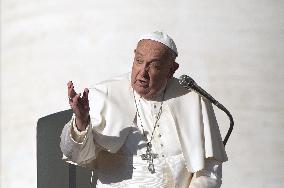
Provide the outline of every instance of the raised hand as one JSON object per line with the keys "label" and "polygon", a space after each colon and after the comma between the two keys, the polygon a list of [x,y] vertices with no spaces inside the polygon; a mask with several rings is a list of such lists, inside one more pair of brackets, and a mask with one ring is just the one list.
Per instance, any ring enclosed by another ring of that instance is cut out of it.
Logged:
{"label": "raised hand", "polygon": [[74,86],[71,80],[67,83],[68,89],[68,95],[70,107],[71,107],[76,117],[76,123],[78,130],[82,131],[85,130],[89,120],[89,109],[90,111],[89,104],[88,95],[89,91],[86,87],[81,98],[81,93],[76,93],[74,89]]}

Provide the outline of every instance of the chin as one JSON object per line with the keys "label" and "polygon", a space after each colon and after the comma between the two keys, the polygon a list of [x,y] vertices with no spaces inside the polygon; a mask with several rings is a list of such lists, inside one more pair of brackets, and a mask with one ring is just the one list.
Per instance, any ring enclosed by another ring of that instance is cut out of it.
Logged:
{"label": "chin", "polygon": [[152,100],[154,97],[155,99],[156,93],[150,92],[138,92],[136,91],[141,97],[147,100]]}
{"label": "chin", "polygon": [[150,93],[149,89],[147,89],[139,87],[132,87],[135,91],[137,93],[142,97],[146,99],[150,99],[152,96],[151,91]]}
{"label": "chin", "polygon": [[142,89],[137,89],[135,90],[139,95],[143,96],[142,97],[150,95],[149,94],[149,93],[146,89],[146,91]]}

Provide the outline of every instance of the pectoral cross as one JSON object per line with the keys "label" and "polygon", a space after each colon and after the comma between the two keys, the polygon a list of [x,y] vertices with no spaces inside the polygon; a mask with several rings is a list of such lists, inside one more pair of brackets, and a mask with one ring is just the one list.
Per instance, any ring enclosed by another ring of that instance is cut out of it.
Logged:
{"label": "pectoral cross", "polygon": [[152,145],[149,141],[147,144],[146,154],[142,154],[141,156],[142,160],[147,160],[148,164],[149,162],[148,169],[152,174],[156,172],[155,171],[153,160],[154,159],[158,157],[158,154],[152,153]]}

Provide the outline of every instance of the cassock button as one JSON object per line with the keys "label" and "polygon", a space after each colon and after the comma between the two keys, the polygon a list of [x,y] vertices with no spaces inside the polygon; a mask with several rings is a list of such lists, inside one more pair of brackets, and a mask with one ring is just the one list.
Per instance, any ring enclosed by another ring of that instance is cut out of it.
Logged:
{"label": "cassock button", "polygon": [[161,144],[161,148],[162,147],[165,145]]}
{"label": "cassock button", "polygon": [[154,108],[156,108],[156,104],[154,104]]}
{"label": "cassock button", "polygon": [[163,155],[162,153],[162,157],[165,157],[164,153]]}
{"label": "cassock button", "polygon": [[157,136],[161,137],[163,135],[160,134]]}

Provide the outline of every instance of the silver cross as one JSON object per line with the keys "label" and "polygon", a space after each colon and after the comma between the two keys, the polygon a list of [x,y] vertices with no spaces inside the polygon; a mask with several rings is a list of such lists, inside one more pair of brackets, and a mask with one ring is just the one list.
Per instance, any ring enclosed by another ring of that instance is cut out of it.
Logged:
{"label": "silver cross", "polygon": [[149,162],[148,169],[152,174],[155,173],[154,162],[153,164],[153,159],[158,158],[158,154],[152,153],[152,145],[149,141],[147,144],[147,147],[146,154],[142,154],[141,156],[142,160],[147,160],[148,164]]}

